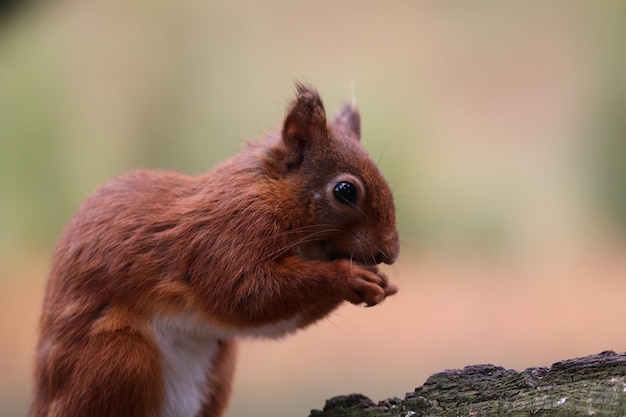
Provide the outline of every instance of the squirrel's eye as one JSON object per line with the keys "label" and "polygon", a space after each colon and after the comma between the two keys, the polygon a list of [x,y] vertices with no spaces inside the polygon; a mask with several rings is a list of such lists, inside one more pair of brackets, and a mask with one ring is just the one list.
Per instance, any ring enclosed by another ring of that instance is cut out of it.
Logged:
{"label": "squirrel's eye", "polygon": [[356,205],[357,201],[357,187],[353,184],[349,182],[342,181],[335,184],[333,191],[334,196],[340,203],[348,205]]}

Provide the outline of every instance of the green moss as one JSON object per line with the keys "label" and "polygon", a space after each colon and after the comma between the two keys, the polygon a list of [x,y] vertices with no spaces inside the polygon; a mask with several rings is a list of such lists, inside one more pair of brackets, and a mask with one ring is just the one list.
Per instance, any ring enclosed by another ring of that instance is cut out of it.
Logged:
{"label": "green moss", "polygon": [[506,416],[512,417],[531,416],[568,416],[591,415],[597,417],[626,415],[626,354],[604,352],[600,354],[556,363],[550,368],[532,368],[519,372],[491,365],[469,366],[463,369],[446,371],[432,375],[425,384],[406,396],[405,400],[392,402],[388,400],[375,404],[368,398],[358,394],[329,400],[323,412],[319,411],[310,415],[318,417],[368,417],[389,416],[413,417]]}

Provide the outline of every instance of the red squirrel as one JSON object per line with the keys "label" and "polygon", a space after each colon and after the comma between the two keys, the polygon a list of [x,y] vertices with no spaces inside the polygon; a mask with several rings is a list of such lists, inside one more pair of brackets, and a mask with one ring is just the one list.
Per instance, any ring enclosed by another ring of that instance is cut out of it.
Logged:
{"label": "red squirrel", "polygon": [[280,130],[266,135],[203,175],[190,176],[175,172],[136,170],[103,184],[87,199],[66,226],[57,245],[46,290],[36,355],[34,396],[30,417],[190,416],[213,417],[222,416],[230,398],[238,338],[248,336],[279,338],[322,319],[344,301],[373,306],[398,290],[376,266],[381,263],[391,264],[398,258],[399,244],[392,193],[382,174],[361,145],[360,115],[354,105],[345,105],[329,123],[317,91],[298,82],[296,99],[291,103]]}

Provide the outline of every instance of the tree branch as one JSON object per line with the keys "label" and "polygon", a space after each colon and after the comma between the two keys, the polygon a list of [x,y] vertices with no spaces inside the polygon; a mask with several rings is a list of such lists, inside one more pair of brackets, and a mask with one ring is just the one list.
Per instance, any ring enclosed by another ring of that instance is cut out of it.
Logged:
{"label": "tree branch", "polygon": [[496,417],[504,416],[515,417],[540,415],[545,416],[576,416],[613,417],[626,415],[626,353],[617,354],[611,350],[595,355],[557,362],[550,367],[529,368],[520,372],[493,365],[482,365],[468,366],[461,370],[449,370],[435,374],[428,378],[424,385],[405,395],[404,399],[392,398],[375,403],[370,399],[360,394],[335,397],[327,400],[323,411],[313,409],[309,417],[452,417],[467,416]]}

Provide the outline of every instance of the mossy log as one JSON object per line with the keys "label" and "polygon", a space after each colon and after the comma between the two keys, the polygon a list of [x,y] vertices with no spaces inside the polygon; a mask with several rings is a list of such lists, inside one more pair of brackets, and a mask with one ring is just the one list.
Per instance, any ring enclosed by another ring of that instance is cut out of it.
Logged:
{"label": "mossy log", "polygon": [[323,411],[312,410],[309,417],[450,417],[473,416],[497,417],[504,416],[516,417],[527,416],[578,416],[611,417],[626,416],[626,353],[617,354],[611,350],[595,355],[557,362],[550,367],[530,368],[520,372],[493,365],[477,365],[458,370],[449,370],[435,374],[428,378],[424,385],[405,395],[404,399],[392,398],[376,403],[367,397],[359,394],[335,397],[327,401]]}

